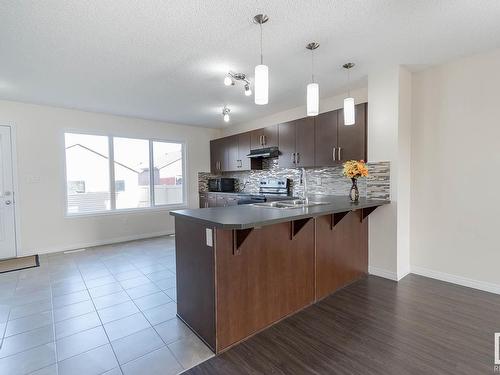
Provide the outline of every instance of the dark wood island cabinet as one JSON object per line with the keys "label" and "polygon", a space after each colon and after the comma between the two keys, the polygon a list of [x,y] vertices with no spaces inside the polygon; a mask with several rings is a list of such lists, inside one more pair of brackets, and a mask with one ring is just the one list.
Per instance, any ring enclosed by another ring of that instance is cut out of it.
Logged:
{"label": "dark wood island cabinet", "polygon": [[216,353],[223,351],[276,322],[333,293],[340,288],[366,275],[368,268],[368,232],[367,215],[377,207],[388,202],[364,200],[357,205],[351,204],[347,198],[336,198],[331,204],[302,209],[274,210],[266,208],[245,206],[209,208],[200,210],[181,210],[171,212],[175,217],[177,284],[177,315]]}

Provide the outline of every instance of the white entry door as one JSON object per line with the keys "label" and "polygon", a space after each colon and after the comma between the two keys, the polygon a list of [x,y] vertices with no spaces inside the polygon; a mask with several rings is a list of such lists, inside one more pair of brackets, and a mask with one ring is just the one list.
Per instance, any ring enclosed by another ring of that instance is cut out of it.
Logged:
{"label": "white entry door", "polygon": [[9,126],[0,126],[0,259],[16,257],[16,238],[15,215],[15,203],[13,189],[13,171],[12,152],[11,129]]}

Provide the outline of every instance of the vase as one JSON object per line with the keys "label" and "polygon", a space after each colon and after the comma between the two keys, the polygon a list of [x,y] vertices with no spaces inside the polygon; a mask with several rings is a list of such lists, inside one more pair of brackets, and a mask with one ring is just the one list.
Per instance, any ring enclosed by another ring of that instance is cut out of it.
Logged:
{"label": "vase", "polygon": [[352,178],[352,187],[351,187],[349,195],[352,202],[359,202],[359,190],[357,184],[357,180],[356,178]]}

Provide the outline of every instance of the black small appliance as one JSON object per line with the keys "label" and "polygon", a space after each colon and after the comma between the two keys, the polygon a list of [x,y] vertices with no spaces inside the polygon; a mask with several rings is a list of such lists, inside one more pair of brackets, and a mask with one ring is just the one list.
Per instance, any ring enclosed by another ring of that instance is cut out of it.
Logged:
{"label": "black small appliance", "polygon": [[235,192],[235,181],[237,181],[233,178],[217,177],[219,178],[212,178],[208,179],[208,190],[211,192]]}

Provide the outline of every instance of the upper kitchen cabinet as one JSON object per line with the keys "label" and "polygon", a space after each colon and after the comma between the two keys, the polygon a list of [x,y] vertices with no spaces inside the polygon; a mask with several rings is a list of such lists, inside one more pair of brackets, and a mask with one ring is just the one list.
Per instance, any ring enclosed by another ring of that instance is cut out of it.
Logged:
{"label": "upper kitchen cabinet", "polygon": [[212,140],[210,144],[211,170],[212,174],[218,174],[222,172],[235,171],[243,171],[253,169],[262,169],[262,161],[258,159],[251,159],[246,156],[250,153],[251,135],[252,134],[249,132],[239,134],[218,139]]}
{"label": "upper kitchen cabinet", "polygon": [[210,154],[211,174],[218,174],[227,169],[227,162],[226,141],[225,137],[220,139],[210,140]]}
{"label": "upper kitchen cabinet", "polygon": [[338,119],[338,111],[330,111],[318,115],[315,119],[315,166],[329,166],[337,164],[337,149],[338,139],[337,135]]}
{"label": "upper kitchen cabinet", "polygon": [[273,125],[267,127],[251,131],[250,133],[251,137],[251,149],[253,150],[257,149],[270,147],[274,147],[278,146],[278,125]]}
{"label": "upper kitchen cabinet", "polygon": [[355,125],[344,126],[344,117],[342,109],[338,111],[338,140],[337,159],[341,161],[352,160],[367,160],[367,103],[363,103],[355,106]]}
{"label": "upper kitchen cabinet", "polygon": [[314,166],[314,146],[315,140],[314,133],[314,119],[311,117],[304,118],[284,123],[278,125],[279,148],[280,152],[279,161],[279,166],[283,168],[304,167],[309,167]]}
{"label": "upper kitchen cabinet", "polygon": [[355,105],[356,115],[356,121],[354,125],[348,126],[344,125],[344,119],[343,110],[341,109],[320,114],[315,119],[315,166],[331,166],[347,160],[366,160],[366,130],[367,122],[366,118],[367,114],[367,103]]}

